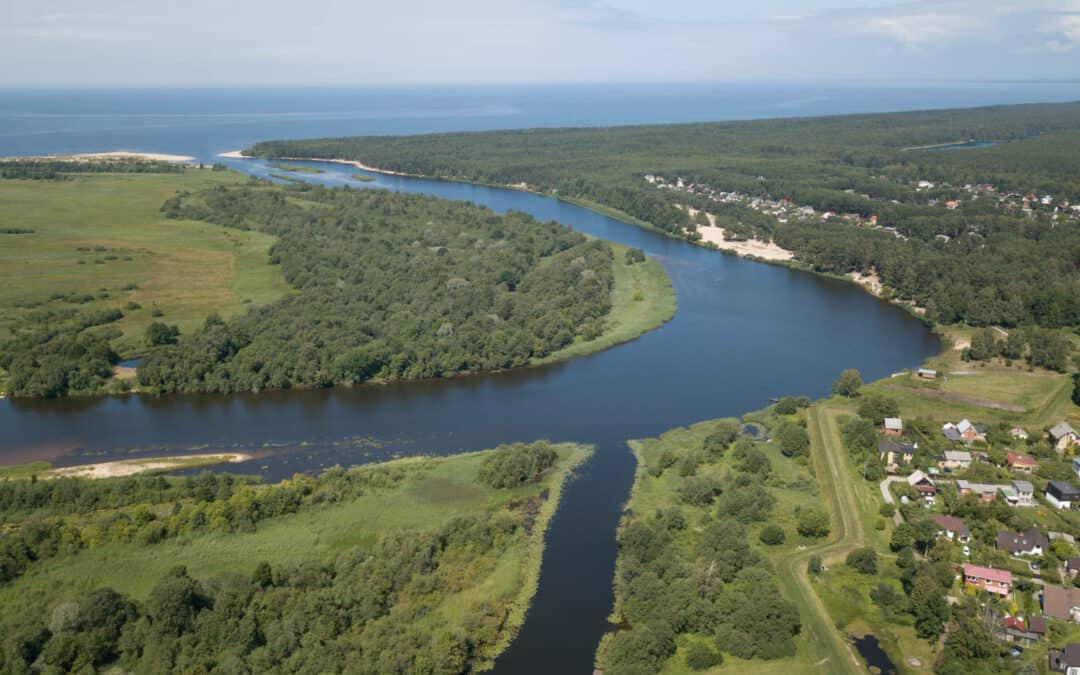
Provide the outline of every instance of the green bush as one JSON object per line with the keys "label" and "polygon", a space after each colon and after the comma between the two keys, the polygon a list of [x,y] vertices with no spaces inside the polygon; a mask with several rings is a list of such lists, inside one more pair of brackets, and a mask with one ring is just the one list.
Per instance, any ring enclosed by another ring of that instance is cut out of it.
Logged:
{"label": "green bush", "polygon": [[723,655],[701,642],[694,642],[688,649],[686,655],[686,663],[689,668],[696,671],[709,669],[723,664]]}
{"label": "green bush", "polygon": [[544,441],[530,444],[514,444],[497,448],[482,464],[479,473],[480,481],[492,487],[501,489],[518,487],[537,482],[544,472],[554,465],[558,456],[556,451]]}
{"label": "green bush", "polygon": [[785,540],[785,534],[783,528],[777,525],[770,524],[763,527],[758,537],[762,543],[772,546],[783,544]]}

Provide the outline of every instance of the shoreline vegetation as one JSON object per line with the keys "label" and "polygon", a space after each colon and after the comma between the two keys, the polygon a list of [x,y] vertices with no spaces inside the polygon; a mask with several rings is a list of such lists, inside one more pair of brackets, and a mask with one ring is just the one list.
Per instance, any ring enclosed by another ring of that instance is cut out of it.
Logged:
{"label": "shoreline vegetation", "polygon": [[[337,671],[346,663],[361,672],[410,672],[436,666],[447,673],[487,671],[520,629],[538,587],[548,524],[559,508],[564,487],[593,452],[592,446],[539,442],[442,457],[413,457],[341,469],[264,485],[218,473],[184,477],[64,478],[73,502],[35,494],[53,488],[55,481],[0,481],[0,502],[10,540],[28,528],[56,528],[69,542],[28,562],[17,576],[0,580],[0,633],[19,639],[0,645],[0,666],[37,661],[65,671],[82,662],[104,669],[171,671],[235,663],[257,672]],[[58,632],[56,617],[68,609],[84,615],[105,597],[122,611],[108,613],[119,624],[98,649],[59,649],[55,641],[101,627],[93,623]],[[193,596],[176,599],[183,611],[167,633],[157,634],[166,589],[181,585]],[[40,643],[24,642],[40,627],[52,627]],[[242,628],[257,617],[259,638]],[[28,508],[37,498],[50,500],[45,510]],[[322,649],[301,649],[317,636]],[[193,653],[177,640],[200,645]],[[39,519],[31,523],[25,516],[36,511]],[[234,635],[225,645],[219,636]]]}
{"label": "shoreline vegetation", "polygon": [[[610,282],[607,301],[595,297],[597,305],[608,307],[600,313],[587,312],[591,318],[583,325],[574,324],[575,331],[564,335],[544,336],[545,344],[530,345],[528,358],[514,359],[505,364],[496,363],[477,369],[462,367],[448,369],[443,364],[434,364],[434,371],[393,375],[380,373],[377,367],[362,365],[359,378],[344,374],[327,382],[327,374],[318,375],[317,382],[294,377],[277,382],[268,380],[250,385],[257,390],[353,383],[365,380],[375,384],[396,379],[426,379],[432,376],[451,377],[554,362],[596,352],[630,340],[661,325],[672,317],[675,311],[674,291],[661,264],[653,259],[643,259],[635,264],[626,263],[626,249],[597,240],[593,245],[579,235],[572,235],[580,238],[583,254],[599,247],[614,252],[606,255],[610,262],[604,263],[591,254],[574,259],[568,269],[562,269],[563,262],[555,259],[565,257],[569,252],[553,255],[533,270],[511,270],[506,273],[510,291],[524,278],[523,290],[549,283],[547,276],[573,274],[573,265],[607,265],[611,270],[603,271],[582,268],[581,275]],[[207,330],[207,315],[215,321],[214,312],[229,305],[207,306],[202,313],[183,321],[195,308],[181,312],[166,303],[174,288],[157,283],[146,283],[145,290],[139,274],[131,276],[139,281],[126,280],[121,286],[122,306],[118,309],[115,289],[110,286],[102,287],[97,295],[57,292],[50,295],[32,293],[37,286],[22,285],[18,298],[7,300],[0,293],[0,310],[5,302],[15,304],[15,312],[1,319],[9,322],[9,326],[27,335],[32,324],[21,323],[44,315],[43,310],[54,313],[51,304],[72,302],[74,297],[86,309],[102,309],[90,319],[84,319],[76,310],[64,308],[64,317],[70,317],[79,322],[73,328],[79,335],[86,332],[86,320],[96,335],[111,335],[107,340],[118,338],[109,325],[121,327],[124,333],[114,350],[118,353],[114,361],[95,366],[88,378],[72,379],[69,373],[59,390],[49,384],[45,389],[30,382],[21,383],[27,374],[8,373],[9,382],[7,394],[27,395],[39,390],[39,395],[90,394],[117,391],[127,391],[161,393],[172,388],[136,370],[134,379],[130,369],[115,367],[121,357],[144,356],[140,368],[157,363],[154,356],[158,351],[167,350],[176,342],[184,343],[184,335]],[[239,198],[259,202],[274,195],[275,188],[256,189],[258,182],[243,179],[238,175],[228,171],[208,173],[198,172],[191,176],[212,176],[214,180],[210,192],[185,191],[183,213],[176,212],[177,204],[162,210],[169,219],[195,223],[209,235],[222,238],[222,243],[236,245],[237,241],[247,238],[263,241],[276,260],[283,259],[280,232],[262,232],[264,228],[250,224],[244,216],[207,209],[203,201],[216,190],[231,189]],[[54,181],[0,181],[0,190],[20,190],[20,204],[30,209],[35,195],[58,191],[85,191],[97,185],[104,187],[116,180],[106,173],[81,175],[78,180]],[[146,253],[130,250],[129,245],[142,238],[142,227],[138,234],[113,227],[109,233],[111,246],[72,245],[76,258],[82,252],[93,257],[95,265],[113,267],[137,260],[133,253]],[[300,185],[293,189],[281,188],[281,196],[288,195],[289,202],[314,208],[319,211],[338,207],[330,197],[332,191]],[[85,265],[87,261],[80,257],[77,266],[56,270],[54,279],[46,277],[45,282],[55,287],[101,271],[100,267]],[[41,248],[44,255],[56,247],[66,243],[52,236],[46,237],[38,236],[46,233],[38,230],[34,236],[21,241],[9,251],[25,258],[23,245]],[[138,186],[145,182],[168,183],[171,179],[167,176],[148,178],[146,174],[132,174],[130,179],[119,181],[132,198],[142,198]],[[473,295],[468,278],[483,273],[474,269],[448,279],[448,291]],[[425,197],[377,195],[378,200],[424,204],[433,209],[439,200]],[[252,302],[252,296],[242,297],[241,307],[231,310],[225,317],[241,315],[236,309],[247,309],[249,315],[267,311],[265,302]],[[460,237],[456,240],[447,239],[444,246],[428,246],[429,250],[439,256],[461,249],[462,254],[470,252],[459,244]],[[282,268],[291,269],[292,262],[287,258],[284,265],[263,263],[262,272],[280,276]],[[440,329],[439,340],[444,342],[463,326],[447,325],[432,327]],[[152,342],[138,330],[140,325],[146,331],[159,324],[165,328]],[[491,232],[497,245],[488,249],[494,253],[507,243],[498,241],[504,234],[496,229]],[[289,296],[301,293],[293,283],[293,288],[282,295],[279,304],[289,302]],[[2,359],[4,343],[0,343],[0,364],[17,363],[18,353],[6,360]],[[109,205],[113,209],[128,208],[128,200]],[[507,299],[524,301],[526,296],[520,291]],[[48,206],[33,209],[44,218],[48,212]],[[584,300],[587,289],[580,286],[575,293]],[[114,214],[100,221],[112,223],[119,220]],[[175,177],[178,182],[191,181],[181,173]],[[553,226],[536,223],[535,227],[545,230]],[[500,304],[499,312],[513,312],[509,304],[504,310]],[[461,207],[466,211],[484,211],[475,207]],[[298,212],[297,217],[310,215],[313,211]],[[378,360],[384,357],[373,352],[369,357]],[[446,254],[442,261],[450,261],[454,256]],[[180,197],[175,197],[167,203],[179,202]],[[500,216],[499,220],[510,223],[507,217]],[[23,211],[16,210],[10,215],[14,217]],[[549,293],[547,297],[554,298],[558,293]],[[130,167],[132,171],[139,171],[139,167]],[[160,265],[148,269],[161,270]],[[352,200],[368,199],[354,196]],[[85,227],[77,231],[84,235]],[[0,381],[5,376],[0,369]],[[465,214],[467,221],[473,216]],[[284,277],[279,280],[285,285]]]}

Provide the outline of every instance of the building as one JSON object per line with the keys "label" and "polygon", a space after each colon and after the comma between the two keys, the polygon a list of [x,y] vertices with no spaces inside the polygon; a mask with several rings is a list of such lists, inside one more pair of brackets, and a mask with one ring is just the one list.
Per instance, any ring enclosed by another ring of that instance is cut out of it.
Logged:
{"label": "building", "polygon": [[1008,531],[999,531],[995,541],[995,547],[999,550],[1003,550],[1012,555],[1042,556],[1049,546],[1049,540],[1035,528],[1031,528],[1023,533],[1016,533]]}
{"label": "building", "polygon": [[1080,570],[1080,557],[1070,557],[1065,562],[1065,569],[1069,577],[1072,578],[1076,576]]}
{"label": "building", "polygon": [[901,418],[890,417],[886,417],[883,422],[882,433],[893,436],[899,436],[903,434],[903,423]]}
{"label": "building", "polygon": [[914,459],[915,452],[918,448],[918,444],[907,444],[898,442],[891,439],[885,439],[880,442],[878,446],[880,459],[884,462],[888,471],[895,472],[901,464],[907,465],[911,464]]}
{"label": "building", "polygon": [[1047,501],[1056,508],[1061,509],[1071,509],[1074,503],[1080,501],[1080,489],[1065,481],[1055,480],[1049,482],[1045,494]]}
{"label": "building", "polygon": [[960,543],[968,543],[971,537],[969,529],[962,519],[953,516],[939,515],[936,514],[930,517],[939,527],[938,536],[945,536],[950,540],[954,540]]}
{"label": "building", "polygon": [[998,636],[1009,642],[1020,642],[1026,644],[1035,643],[1045,635],[1045,620],[1041,617],[1031,617],[1026,624],[1021,616],[1010,616],[1005,618],[1003,622],[1004,634]]}
{"label": "building", "polygon": [[934,501],[937,491],[936,484],[925,474],[920,470],[916,470],[906,478],[907,484],[916,490],[921,498],[932,503]]}
{"label": "building", "polygon": [[1080,621],[1080,588],[1046,585],[1043,589],[1042,596],[1043,614],[1048,617],[1075,622]]}
{"label": "building", "polygon": [[1080,675],[1080,644],[1068,644],[1062,649],[1050,648],[1048,651],[1048,667],[1051,672],[1062,673],[1066,675]]}
{"label": "building", "polygon": [[1006,463],[1010,471],[1025,473],[1029,474],[1038,470],[1040,465],[1036,460],[1028,456],[1016,454],[1011,452],[1006,454]]}
{"label": "building", "polygon": [[1073,472],[1080,476],[1080,457],[1074,457],[1071,463]]}
{"label": "building", "polygon": [[969,563],[964,563],[963,568],[964,586],[972,585],[980,590],[1004,596],[1008,596],[1011,592],[1012,580],[1011,572],[994,568],[980,566]]}
{"label": "building", "polygon": [[958,424],[946,423],[942,428],[943,433],[950,441],[970,443],[977,441],[981,441],[985,442],[985,430],[976,426],[967,419],[963,419]]}
{"label": "building", "polygon": [[1080,436],[1067,422],[1063,421],[1050,429],[1048,433],[1051,441],[1055,448],[1059,452],[1063,452],[1073,445],[1080,443]]}
{"label": "building", "polygon": [[993,501],[1003,489],[1009,488],[1011,486],[1006,486],[991,484],[975,483],[960,479],[955,482],[957,490],[959,496],[965,496],[970,494],[974,494],[984,501]]}
{"label": "building", "polygon": [[1014,438],[1022,440],[1026,440],[1030,437],[1028,433],[1025,429],[1018,427],[1013,427],[1010,431],[1010,435]]}
{"label": "building", "polygon": [[1023,507],[1031,507],[1035,505],[1034,496],[1034,485],[1028,481],[1018,480],[1013,480],[1011,484],[1011,490],[1007,491],[1002,491],[1006,499],[1010,506]]}
{"label": "building", "polygon": [[932,369],[922,368],[917,369],[917,375],[920,379],[933,380],[937,380],[937,371]]}
{"label": "building", "polygon": [[971,464],[972,460],[972,456],[969,452],[961,451],[947,450],[938,458],[938,467],[944,470],[963,470],[968,468]]}

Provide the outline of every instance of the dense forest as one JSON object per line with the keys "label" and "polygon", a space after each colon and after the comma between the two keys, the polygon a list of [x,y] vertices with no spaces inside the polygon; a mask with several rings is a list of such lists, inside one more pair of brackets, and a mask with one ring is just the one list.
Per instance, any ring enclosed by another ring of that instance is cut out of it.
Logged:
{"label": "dense forest", "polygon": [[[81,586],[65,589],[46,603],[33,596],[0,605],[0,673],[97,672],[121,665],[125,672],[248,672],[463,673],[475,667],[506,630],[507,599],[502,597],[461,604],[453,622],[444,621],[442,601],[468,593],[484,580],[501,554],[530,534],[535,515],[519,507],[536,499],[558,456],[554,446],[541,442],[506,446],[472,457],[392,463],[346,470],[337,467],[317,477],[300,476],[276,485],[259,485],[229,476],[155,477],[0,482],[0,508],[11,532],[0,540],[0,589],[18,575],[10,574],[53,558],[77,560],[87,548],[154,547],[178,536],[190,542],[202,537],[255,531],[263,522],[303,511],[324,518],[327,508],[384,495],[400,508],[402,491],[420,491],[441,465],[449,477],[467,467],[474,485],[505,485],[477,498],[478,509],[419,528],[385,527],[371,543],[348,548],[333,556],[294,560],[252,561],[249,567],[202,578],[177,565],[154,580],[146,597],[133,597],[107,587]],[[445,477],[431,479],[445,492],[452,483]]]}
{"label": "dense forest", "polygon": [[310,186],[280,187],[262,186],[218,189],[176,196],[162,207],[172,217],[207,221],[233,228],[253,228],[279,237],[269,254],[298,292],[227,322],[210,316],[201,330],[151,351],[138,368],[139,387],[152,391],[238,391],[433,377],[518,366],[567,346],[579,336],[591,340],[599,335],[611,301],[613,253],[609,247],[553,223],[539,223],[521,212],[499,216],[486,209],[431,198],[378,191],[333,190]]}
{"label": "dense forest", "polygon": [[[525,184],[539,191],[594,202],[619,210],[677,236],[698,239],[697,226],[684,207],[709,210],[731,237],[756,237],[794,251],[798,262],[825,273],[877,272],[891,294],[925,308],[929,319],[944,323],[1064,326],[1080,325],[1080,228],[1072,205],[1080,200],[1080,103],[1012,106],[961,110],[697,124],[586,129],[543,129],[398,137],[374,137],[263,142],[249,150],[252,155],[358,159],[377,167],[417,174],[500,184]],[[753,199],[813,208],[814,218],[779,218],[767,210],[746,205]],[[971,140],[998,145],[946,151],[931,146]],[[720,193],[738,194],[739,201],[718,199]],[[836,213],[843,217],[821,220],[817,214]],[[646,178],[666,177],[664,184]]]}

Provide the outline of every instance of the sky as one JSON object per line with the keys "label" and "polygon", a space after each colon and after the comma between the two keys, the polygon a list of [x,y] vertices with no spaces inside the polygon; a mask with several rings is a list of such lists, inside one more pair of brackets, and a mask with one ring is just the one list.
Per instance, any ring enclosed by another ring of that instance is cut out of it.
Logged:
{"label": "sky", "polygon": [[855,79],[1074,80],[1080,78],[1080,0],[749,0],[737,3],[718,0],[327,0],[4,0],[0,5],[0,86],[226,85],[231,84],[376,84],[721,81],[790,81]]}

